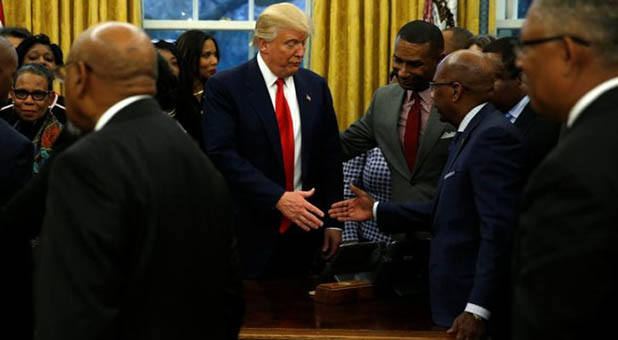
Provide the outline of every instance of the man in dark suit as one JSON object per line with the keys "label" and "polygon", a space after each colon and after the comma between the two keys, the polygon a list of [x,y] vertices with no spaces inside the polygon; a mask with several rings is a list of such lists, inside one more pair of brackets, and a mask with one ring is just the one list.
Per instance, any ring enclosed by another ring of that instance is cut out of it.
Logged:
{"label": "man in dark suit", "polygon": [[72,47],[66,66],[67,113],[72,122],[84,132],[90,132],[58,156],[52,166],[46,213],[41,235],[40,260],[35,287],[36,339],[169,339],[206,337],[218,339],[237,338],[242,305],[232,226],[231,202],[223,178],[190,138],[179,129],[175,122],[162,112],[154,99],[156,73],[155,52],[148,36],[140,29],[128,24],[111,22],[95,26],[80,35]]}
{"label": "man in dark suit", "polygon": [[[32,172],[33,144],[25,137],[15,130],[5,121],[0,118],[0,207],[4,205],[28,180],[31,176]],[[12,84],[12,78],[17,66],[17,56],[15,50],[9,41],[3,38],[0,38],[0,75],[0,103],[5,101]]]}
{"label": "man in dark suit", "polygon": [[503,37],[489,44],[483,51],[494,61],[495,69],[494,91],[490,100],[505,116],[509,120],[523,133],[526,158],[526,178],[552,148],[556,145],[560,132],[560,125],[546,117],[537,114],[531,106],[523,84],[521,70],[515,66],[515,48],[517,40],[511,37]]}
{"label": "man in dark suit", "polygon": [[493,87],[492,63],[482,53],[466,50],[451,53],[439,65],[432,85],[432,96],[442,119],[458,127],[458,132],[450,148],[449,157],[442,173],[435,200],[421,203],[376,203],[361,190],[356,190],[357,198],[335,204],[329,213],[340,220],[363,220],[376,217],[379,226],[386,230],[403,225],[415,230],[430,225],[432,233],[429,267],[431,307],[434,322],[440,326],[451,327],[448,331],[459,339],[477,339],[487,333],[494,339],[504,339],[506,317],[505,312],[506,305],[512,231],[514,226],[517,202],[520,191],[523,153],[520,133],[496,108],[486,102]]}
{"label": "man in dark suit", "polygon": [[283,3],[270,6],[258,17],[253,43],[260,51],[254,59],[233,69],[219,73],[208,81],[205,97],[204,132],[207,153],[226,178],[232,190],[238,211],[237,229],[244,276],[249,278],[300,275],[308,274],[317,249],[321,246],[324,254],[331,256],[338,248],[341,238],[341,223],[327,217],[323,218],[325,209],[342,198],[342,172],[337,125],[330,92],[324,79],[308,70],[300,68],[305,50],[305,42],[313,27],[309,17],[293,5]]}
{"label": "man in dark suit", "polygon": [[613,333],[618,300],[617,281],[618,255],[617,238],[618,156],[618,41],[618,1],[595,0],[549,1],[533,2],[522,27],[517,64],[525,74],[532,106],[540,113],[566,124],[566,130],[557,145],[532,174],[525,190],[515,245],[513,312],[513,338],[530,340],[543,339],[599,339]]}

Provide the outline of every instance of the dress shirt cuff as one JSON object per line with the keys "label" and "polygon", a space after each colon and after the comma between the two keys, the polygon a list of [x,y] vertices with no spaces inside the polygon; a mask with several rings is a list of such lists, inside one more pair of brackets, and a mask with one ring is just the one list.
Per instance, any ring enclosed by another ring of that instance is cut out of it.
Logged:
{"label": "dress shirt cuff", "polygon": [[489,320],[491,316],[491,312],[483,307],[480,306],[475,304],[469,303],[468,302],[465,308],[465,312],[467,312],[478,315],[479,316],[485,320]]}
{"label": "dress shirt cuff", "polygon": [[336,230],[342,232],[343,230],[342,228],[332,227],[326,227],[325,230]]}
{"label": "dress shirt cuff", "polygon": [[379,202],[377,201],[373,203],[372,213],[373,217],[372,218],[373,221],[377,221],[377,211]]}

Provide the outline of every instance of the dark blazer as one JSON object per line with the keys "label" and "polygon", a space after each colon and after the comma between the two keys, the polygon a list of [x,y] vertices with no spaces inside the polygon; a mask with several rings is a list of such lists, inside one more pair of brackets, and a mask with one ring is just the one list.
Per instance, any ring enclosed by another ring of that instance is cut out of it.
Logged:
{"label": "dark blazer", "polygon": [[526,173],[529,174],[536,168],[541,161],[557,143],[560,133],[560,124],[554,122],[547,118],[536,113],[529,103],[524,108],[519,117],[515,120],[514,125],[518,127],[524,138],[524,145],[526,157]]}
{"label": "dark blazer", "polygon": [[605,337],[613,331],[618,300],[616,271],[618,267],[618,205],[618,133],[615,128],[618,123],[618,87],[603,94],[586,108],[564,135],[556,147],[546,157],[532,175],[525,190],[515,246],[513,314],[513,339],[592,339]]}
{"label": "dark blazer", "polygon": [[[274,207],[285,191],[285,176],[277,121],[271,100],[256,58],[231,70],[218,73],[207,82],[206,87],[203,127],[206,150],[208,155],[227,180],[233,193],[238,213],[238,233],[244,277],[254,277],[261,275],[271,260],[271,256],[278,242],[278,229],[282,214]],[[342,165],[340,157],[339,135],[331,95],[325,80],[309,70],[301,69],[293,76],[300,111],[302,147],[301,153],[303,190],[316,189],[315,195],[308,200],[325,213],[332,203],[342,200]],[[320,246],[323,227],[306,235],[306,239],[311,239],[314,249]],[[325,227],[343,227],[341,223],[325,216],[324,221]],[[287,233],[304,233],[297,226],[292,226]]]}
{"label": "dark blazer", "polygon": [[236,338],[240,322],[241,298],[233,236],[231,206],[224,179],[189,137],[179,129],[175,122],[161,111],[154,99],[144,99],[131,104],[118,112],[103,129],[85,136],[57,157],[52,167],[46,213],[41,235],[41,256],[35,284],[36,339],[168,339],[208,337],[218,339]]}
{"label": "dark blazer", "polygon": [[410,171],[402,146],[397,128],[402,104],[406,91],[396,83],[378,88],[374,94],[366,114],[341,133],[342,154],[345,161],[378,146],[382,152],[389,166],[392,180],[391,189],[391,196],[393,201],[424,201],[433,199],[438,181],[448,155],[448,147],[454,134],[454,127],[447,123],[441,122],[436,107],[432,108],[424,132],[419,141],[419,148],[415,164],[414,171]]}
{"label": "dark blazer", "polygon": [[490,325],[503,322],[508,279],[512,233],[515,222],[516,207],[521,187],[523,153],[521,135],[491,104],[487,104],[470,122],[466,129],[454,140],[447,163],[441,176],[436,197],[433,202],[419,203],[380,203],[377,210],[378,225],[387,229],[406,223],[410,228],[418,228],[430,223],[433,236],[431,243],[429,266],[431,306],[433,319],[436,324],[447,327],[452,325],[453,319],[463,312],[468,302],[481,306],[492,312]]}
{"label": "dark blazer", "polygon": [[0,118],[0,207],[6,203],[30,178],[32,174],[33,150],[34,146],[29,140],[14,129],[4,120]]}

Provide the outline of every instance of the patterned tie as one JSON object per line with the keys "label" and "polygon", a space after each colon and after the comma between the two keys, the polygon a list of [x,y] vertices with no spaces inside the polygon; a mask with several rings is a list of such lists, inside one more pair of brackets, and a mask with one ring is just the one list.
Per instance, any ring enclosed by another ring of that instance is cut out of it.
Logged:
{"label": "patterned tie", "polygon": [[411,172],[413,171],[417,155],[419,143],[419,138],[421,118],[421,109],[420,96],[415,92],[413,92],[412,97],[414,102],[408,114],[404,136],[404,150],[409,168]]}
{"label": "patterned tie", "polygon": [[[287,191],[294,191],[294,140],[292,119],[290,109],[284,95],[284,79],[278,78],[276,82],[277,88],[275,104],[275,108],[279,131],[281,144],[284,168],[286,182],[285,189]],[[282,217],[281,223],[278,231],[283,234],[287,231],[291,224],[291,221],[285,217]]]}

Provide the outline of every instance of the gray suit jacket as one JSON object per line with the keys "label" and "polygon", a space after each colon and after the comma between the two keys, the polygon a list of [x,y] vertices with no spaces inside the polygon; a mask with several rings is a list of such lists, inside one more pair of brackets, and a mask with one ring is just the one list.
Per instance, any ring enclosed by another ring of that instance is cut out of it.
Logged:
{"label": "gray suit jacket", "polygon": [[448,156],[448,147],[454,133],[455,129],[452,125],[440,121],[436,107],[432,109],[423,134],[421,138],[414,170],[412,173],[407,164],[397,128],[402,103],[404,99],[405,90],[396,83],[379,88],[374,94],[370,106],[366,114],[341,133],[342,157],[344,161],[352,158],[377,146],[381,149],[388,164],[391,172],[391,196],[393,201],[424,201],[433,199],[438,180]]}

